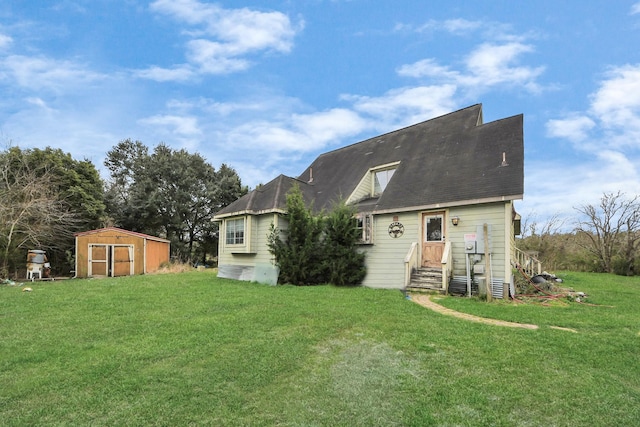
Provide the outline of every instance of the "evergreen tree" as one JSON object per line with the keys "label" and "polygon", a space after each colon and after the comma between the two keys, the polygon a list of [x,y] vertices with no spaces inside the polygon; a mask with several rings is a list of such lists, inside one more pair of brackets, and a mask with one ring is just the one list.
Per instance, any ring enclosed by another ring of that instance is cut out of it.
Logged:
{"label": "evergreen tree", "polygon": [[211,221],[214,213],[247,192],[247,188],[242,186],[236,171],[223,163],[218,172],[198,153],[192,154],[183,149],[175,151],[162,142],[151,151],[141,142],[128,139],[119,143],[108,153],[105,163],[111,175],[108,185],[107,198],[108,209],[116,225],[129,230],[165,237],[171,241],[172,255],[183,261],[206,261],[207,255],[215,255],[217,251],[217,224]]}
{"label": "evergreen tree", "polygon": [[272,229],[268,239],[268,243],[271,253],[275,256],[277,265],[280,269],[279,282],[284,283],[299,285],[314,285],[322,283],[323,277],[322,253],[320,239],[322,232],[322,221],[320,217],[314,216],[311,210],[305,206],[300,188],[296,185],[287,195],[286,203],[287,209],[287,228],[282,230],[276,229],[272,224]]}
{"label": "evergreen tree", "polygon": [[366,275],[365,260],[365,255],[358,250],[358,243],[360,238],[354,209],[341,202],[334,207],[325,220],[323,252],[325,274],[329,282],[338,286],[352,286],[360,284]]}
{"label": "evergreen tree", "polygon": [[353,210],[344,203],[338,204],[327,216],[323,213],[316,215],[305,205],[300,188],[296,186],[287,195],[287,229],[278,230],[273,224],[268,239],[268,245],[280,270],[279,282],[300,285],[311,285],[329,283],[340,286],[360,284],[366,273],[364,261],[366,257],[357,249],[358,235]]}
{"label": "evergreen tree", "polygon": [[0,153],[0,249],[0,276],[15,275],[24,268],[27,249],[42,249],[47,251],[47,255],[55,274],[68,274],[73,267],[71,254],[74,246],[73,232],[82,231],[100,226],[104,221],[103,184],[94,165],[88,160],[76,161],[69,154],[53,148],[23,150],[18,147],[12,147]]}

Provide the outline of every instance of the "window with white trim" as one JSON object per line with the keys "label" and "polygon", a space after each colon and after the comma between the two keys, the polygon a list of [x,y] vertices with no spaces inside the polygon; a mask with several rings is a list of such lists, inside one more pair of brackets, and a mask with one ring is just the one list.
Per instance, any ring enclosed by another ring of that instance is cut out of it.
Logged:
{"label": "window with white trim", "polygon": [[373,215],[368,213],[363,213],[356,217],[357,222],[356,229],[358,230],[360,238],[360,243],[365,244],[369,244],[373,243],[372,236],[373,235],[372,231]]}
{"label": "window with white trim", "polygon": [[244,244],[245,222],[244,218],[237,219],[226,220],[226,238],[225,240],[227,245],[239,245]]}
{"label": "window with white trim", "polygon": [[392,177],[395,171],[395,167],[390,169],[388,169],[373,171],[373,196],[377,196],[383,193]]}

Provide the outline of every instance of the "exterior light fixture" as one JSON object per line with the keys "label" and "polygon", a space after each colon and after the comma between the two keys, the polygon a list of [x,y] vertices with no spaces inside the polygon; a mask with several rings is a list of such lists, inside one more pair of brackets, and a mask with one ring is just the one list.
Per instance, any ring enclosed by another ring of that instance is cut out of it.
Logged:
{"label": "exterior light fixture", "polygon": [[460,219],[458,216],[455,216],[451,218],[451,223],[452,221],[453,226],[458,226]]}

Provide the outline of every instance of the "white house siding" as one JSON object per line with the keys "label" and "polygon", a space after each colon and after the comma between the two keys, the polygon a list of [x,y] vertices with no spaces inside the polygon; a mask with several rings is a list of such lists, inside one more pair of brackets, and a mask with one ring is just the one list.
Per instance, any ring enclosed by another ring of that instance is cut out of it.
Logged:
{"label": "white house siding", "polygon": [[266,215],[255,216],[255,233],[256,251],[255,262],[261,264],[269,264],[273,265],[273,256],[268,249],[268,236],[270,232],[271,223],[277,223],[277,215],[273,214],[266,214]]}
{"label": "white house siding", "polygon": [[[476,234],[485,223],[490,226],[491,265],[494,279],[509,281],[510,277],[510,257],[511,249],[510,244],[511,238],[510,234],[511,226],[511,201],[452,208],[449,211],[447,240],[452,243],[453,267],[454,276],[466,276],[466,254],[464,248],[464,240],[465,234]],[[460,217],[459,225],[454,228],[449,219],[454,216]],[[478,264],[485,265],[484,255]]]}
{"label": "white house siding", "polygon": [[[363,282],[364,286],[375,288],[395,288],[400,289],[404,287],[404,260],[413,242],[417,241],[419,234],[420,214],[416,212],[411,212],[402,214],[376,215],[373,220],[373,245],[363,245],[363,249],[366,254],[366,260],[367,274]],[[397,221],[404,226],[404,233],[398,238],[391,237],[388,232],[389,225],[394,222],[394,216],[398,216]]]}
{"label": "white house siding", "polygon": [[373,186],[372,179],[372,174],[369,172],[367,172],[354,191],[347,201],[347,203],[353,203],[371,196]]}
{"label": "white house siding", "polygon": [[277,220],[275,215],[269,214],[256,216],[252,215],[247,217],[246,226],[246,241],[244,247],[233,247],[222,244],[218,259],[219,277],[262,282],[273,284],[274,266],[272,260],[272,255],[268,252],[267,239],[271,223]]}
{"label": "white house siding", "polygon": [[[510,263],[513,237],[511,216],[512,212],[512,202],[503,202],[456,207],[446,210],[446,239],[452,243],[453,276],[466,276],[466,254],[464,250],[464,234],[477,234],[485,223],[491,226],[491,262],[493,278],[509,282],[511,275]],[[405,213],[374,215],[373,220],[373,244],[360,246],[366,256],[367,274],[362,285],[373,288],[404,288],[404,260],[413,243],[421,243],[422,227],[422,214],[428,211],[414,211]],[[219,256],[219,276],[231,278],[269,283],[263,276],[273,270],[273,256],[268,252],[267,239],[271,223],[275,223],[279,228],[286,228],[286,221],[274,214],[250,216],[250,242],[251,253],[234,253],[234,249],[223,246]],[[404,226],[404,233],[398,238],[391,237],[388,232],[389,226],[397,220]],[[458,216],[460,220],[459,225],[454,227],[451,223],[452,216]],[[483,256],[478,264],[486,265]]]}

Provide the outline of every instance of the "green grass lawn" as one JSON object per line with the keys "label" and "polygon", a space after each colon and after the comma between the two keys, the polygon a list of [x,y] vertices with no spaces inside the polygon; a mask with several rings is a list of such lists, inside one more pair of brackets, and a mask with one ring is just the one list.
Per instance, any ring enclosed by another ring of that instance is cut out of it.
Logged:
{"label": "green grass lawn", "polygon": [[[209,272],[187,273],[94,280],[76,280],[29,284],[34,292],[22,292],[22,287],[0,286],[0,425],[38,425],[387,426],[434,425],[461,426],[640,426],[640,278],[571,273],[562,274],[566,286],[588,293],[588,304],[529,305],[451,297],[438,300],[442,305],[476,315],[540,325],[538,330],[522,330],[474,323],[432,312],[404,298],[402,292],[359,288],[269,286],[219,279]],[[557,325],[577,332],[554,329]]]}

